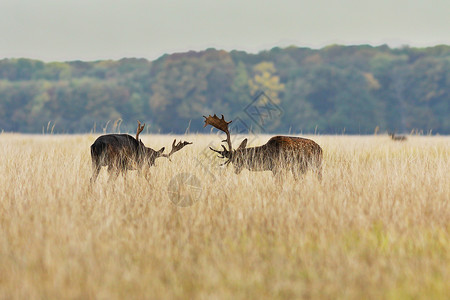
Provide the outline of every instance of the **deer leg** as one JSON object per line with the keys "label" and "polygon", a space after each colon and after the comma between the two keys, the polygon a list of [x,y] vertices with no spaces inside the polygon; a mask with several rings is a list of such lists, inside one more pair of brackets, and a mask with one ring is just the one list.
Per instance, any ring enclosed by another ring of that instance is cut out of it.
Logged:
{"label": "deer leg", "polygon": [[145,166],[138,166],[137,169],[139,177],[143,176],[145,177],[149,171],[149,167]]}
{"label": "deer leg", "polygon": [[277,175],[279,172],[278,168],[273,168],[272,171],[274,177],[277,176]]}
{"label": "deer leg", "polygon": [[145,168],[142,172],[145,179],[149,182],[150,182],[150,168]]}
{"label": "deer leg", "polygon": [[318,180],[321,181],[322,181],[322,166],[319,166],[315,171],[318,177]]}
{"label": "deer leg", "polygon": [[88,192],[91,193],[92,191],[93,186],[97,179],[100,171],[101,166],[94,166],[93,173],[90,179],[90,183],[88,187]]}
{"label": "deer leg", "polygon": [[322,165],[321,158],[317,158],[315,161],[311,162],[312,167],[314,172],[317,176],[319,181],[323,180],[322,179]]}
{"label": "deer leg", "polygon": [[90,182],[91,185],[96,182],[97,179],[101,168],[101,166],[93,166],[93,173],[91,177]]}
{"label": "deer leg", "polygon": [[282,181],[283,170],[280,168],[273,168],[272,171],[273,175],[275,178],[278,185],[281,185]]}
{"label": "deer leg", "polygon": [[294,167],[292,167],[291,170],[292,173],[295,181],[297,181],[299,179],[299,175],[297,169]]}
{"label": "deer leg", "polygon": [[109,183],[116,180],[118,176],[120,171],[117,167],[109,166],[108,167],[108,171],[109,175],[108,182]]}

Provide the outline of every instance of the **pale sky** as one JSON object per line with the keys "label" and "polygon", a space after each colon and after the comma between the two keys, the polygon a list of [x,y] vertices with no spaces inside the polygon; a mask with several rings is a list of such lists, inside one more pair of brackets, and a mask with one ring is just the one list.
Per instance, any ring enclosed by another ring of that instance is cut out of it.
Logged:
{"label": "pale sky", "polygon": [[0,59],[24,57],[49,61],[119,59],[125,57],[139,57],[154,59],[166,53],[182,52],[190,50],[203,50],[210,47],[228,50],[245,50],[253,53],[277,46],[284,47],[292,45],[303,47],[319,48],[332,44],[354,45],[359,44],[381,45],[386,44],[395,47],[406,45],[421,47],[443,44],[450,45],[450,0],[281,0],[277,1],[253,0],[168,0],[164,1],[144,0],[0,0]]}

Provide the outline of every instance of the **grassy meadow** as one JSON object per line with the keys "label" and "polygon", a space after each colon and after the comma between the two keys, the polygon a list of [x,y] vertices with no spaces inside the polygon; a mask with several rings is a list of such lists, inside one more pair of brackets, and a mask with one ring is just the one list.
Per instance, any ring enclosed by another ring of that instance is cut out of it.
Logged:
{"label": "grassy meadow", "polygon": [[[173,155],[171,159],[159,158],[151,169],[149,180],[132,170],[109,185],[106,169],[102,170],[98,180],[90,192],[91,162],[89,148],[98,135],[69,136],[0,134],[0,299],[175,299],[257,299],[264,298],[287,299],[448,299],[450,290],[450,137],[428,136],[410,136],[406,142],[394,142],[387,135],[369,136],[311,136],[324,150],[323,178],[320,183],[311,172],[296,182],[290,173],[281,180],[275,180],[270,172],[244,172],[235,176],[232,167],[219,167],[221,160],[210,154],[209,145],[219,146],[220,138],[215,135],[188,135],[180,138],[195,142]],[[174,136],[142,135],[143,143],[155,149],[165,146],[167,154]],[[195,179],[191,185],[175,185],[173,179],[185,172]],[[173,203],[188,195],[195,203],[186,207]],[[249,142],[254,146],[264,144],[270,136],[259,136]],[[173,194],[173,187],[180,187],[181,198]]]}

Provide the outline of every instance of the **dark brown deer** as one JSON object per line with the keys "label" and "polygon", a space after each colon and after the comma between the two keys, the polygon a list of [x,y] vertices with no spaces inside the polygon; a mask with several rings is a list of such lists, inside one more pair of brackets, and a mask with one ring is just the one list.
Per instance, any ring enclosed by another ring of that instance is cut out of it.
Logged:
{"label": "dark brown deer", "polygon": [[279,136],[274,136],[263,146],[247,148],[247,139],[244,139],[236,150],[233,150],[228,126],[232,121],[226,122],[223,115],[220,120],[216,115],[212,116],[207,117],[204,115],[205,121],[204,127],[210,125],[224,132],[227,136],[226,140],[221,141],[227,143],[228,149],[222,144],[223,151],[217,150],[210,147],[211,150],[220,154],[222,158],[228,159],[223,165],[227,165],[232,162],[237,175],[245,168],[252,171],[260,171],[271,170],[275,176],[283,171],[291,171],[296,179],[301,175],[305,173],[308,169],[312,169],[318,176],[321,180],[322,158],[322,149],[318,144],[311,140],[297,137]]}
{"label": "dark brown deer", "polygon": [[193,143],[185,142],[179,142],[173,141],[171,153],[167,154],[163,154],[165,147],[157,151],[145,146],[139,138],[139,134],[143,131],[145,124],[143,125],[138,121],[137,133],[135,138],[127,134],[109,134],[100,136],[91,146],[91,154],[93,169],[93,174],[91,178],[91,183],[95,182],[102,166],[108,166],[109,177],[109,181],[118,176],[120,172],[124,173],[128,170],[137,170],[141,171],[144,166],[150,167],[154,165],[156,158],[161,157],[165,157],[169,159],[172,154],[182,149],[183,147]]}
{"label": "dark brown deer", "polygon": [[403,135],[397,135],[393,132],[388,132],[388,133],[392,140],[397,141],[406,141],[407,139],[407,137]]}

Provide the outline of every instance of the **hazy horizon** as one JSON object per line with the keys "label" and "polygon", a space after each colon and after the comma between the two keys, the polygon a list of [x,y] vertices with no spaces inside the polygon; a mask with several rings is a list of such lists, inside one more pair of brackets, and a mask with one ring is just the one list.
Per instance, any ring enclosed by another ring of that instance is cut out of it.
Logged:
{"label": "hazy horizon", "polygon": [[180,1],[165,2],[136,0],[111,2],[103,0],[86,1],[24,0],[3,0],[0,4],[0,58],[16,58],[23,57],[51,61],[120,59],[126,57],[144,58],[153,60],[165,54],[212,48],[227,50],[240,50],[253,53],[278,47],[296,46],[300,47],[319,48],[334,44],[347,45],[357,45],[366,44],[374,46],[385,44],[394,48],[406,45],[413,47],[429,47],[442,44],[450,45],[450,2],[441,0],[431,2],[422,0],[372,1],[345,0],[341,1],[305,1],[301,3],[293,0],[280,1],[275,4],[270,1],[210,1],[202,0],[186,2]]}

